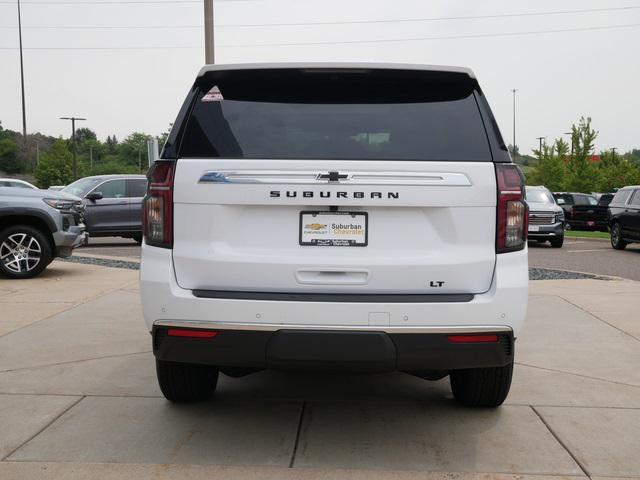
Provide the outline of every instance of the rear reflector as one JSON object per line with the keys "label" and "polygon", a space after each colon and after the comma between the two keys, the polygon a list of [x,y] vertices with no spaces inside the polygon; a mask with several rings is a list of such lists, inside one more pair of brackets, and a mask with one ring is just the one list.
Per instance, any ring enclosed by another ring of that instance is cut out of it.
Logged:
{"label": "rear reflector", "polygon": [[451,335],[453,336],[448,336],[448,340],[453,343],[483,343],[498,342],[498,335]]}
{"label": "rear reflector", "polygon": [[168,336],[178,337],[201,338],[212,338],[217,336],[218,332],[209,330],[198,330],[176,329],[168,329]]}

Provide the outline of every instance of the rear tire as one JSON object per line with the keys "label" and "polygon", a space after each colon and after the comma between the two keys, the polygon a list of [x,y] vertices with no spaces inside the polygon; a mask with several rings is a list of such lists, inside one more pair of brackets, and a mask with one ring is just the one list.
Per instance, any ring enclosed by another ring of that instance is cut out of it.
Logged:
{"label": "rear tire", "polygon": [[562,237],[558,237],[550,239],[550,243],[552,248],[561,248],[563,245],[564,240],[564,236],[560,236]]}
{"label": "rear tire", "polygon": [[160,388],[163,394],[167,400],[180,403],[204,401],[211,398],[216,388],[218,377],[218,370],[214,367],[204,365],[190,364],[156,360],[156,366],[157,376]]}
{"label": "rear tire", "polygon": [[622,233],[621,229],[620,224],[616,222],[611,227],[611,244],[614,249],[621,250],[625,249],[628,244],[622,238]]}
{"label": "rear tire", "polygon": [[41,230],[28,225],[15,225],[4,229],[0,233],[0,271],[6,276],[13,279],[25,279],[37,276],[50,264],[53,259],[51,247],[49,240]]}
{"label": "rear tire", "polygon": [[453,394],[456,400],[465,406],[478,407],[496,407],[502,404],[506,398],[509,392],[512,378],[513,366],[513,362],[508,365],[503,367],[480,368],[461,370],[453,370],[450,374],[450,381]]}

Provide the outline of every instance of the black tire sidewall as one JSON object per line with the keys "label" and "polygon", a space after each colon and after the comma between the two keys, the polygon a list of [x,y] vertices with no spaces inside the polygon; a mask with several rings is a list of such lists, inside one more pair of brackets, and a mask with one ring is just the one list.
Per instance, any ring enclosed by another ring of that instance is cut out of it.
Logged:
{"label": "black tire sidewall", "polygon": [[[614,223],[611,228],[611,244],[614,249],[618,249],[619,250],[624,249],[625,245],[626,247],[626,242],[623,241],[621,237],[621,231],[620,224],[618,223]],[[614,231],[617,230],[617,240],[618,241],[614,240]]]}
{"label": "black tire sidewall", "polygon": [[0,261],[0,273],[8,278],[17,279],[25,279],[34,277],[38,275],[51,263],[53,259],[50,242],[46,235],[38,228],[28,225],[15,225],[6,228],[0,232],[0,244],[5,241],[8,237],[17,233],[24,233],[33,237],[37,240],[41,248],[41,256],[39,264],[32,271],[18,273],[10,271]]}
{"label": "black tire sidewall", "polygon": [[550,240],[550,243],[553,248],[560,248],[563,246],[564,240],[564,236],[561,237],[557,238],[555,238]]}

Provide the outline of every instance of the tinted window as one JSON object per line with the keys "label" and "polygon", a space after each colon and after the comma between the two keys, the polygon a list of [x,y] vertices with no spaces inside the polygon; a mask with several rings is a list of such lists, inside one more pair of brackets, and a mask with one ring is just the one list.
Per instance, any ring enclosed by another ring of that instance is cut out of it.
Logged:
{"label": "tinted window", "polygon": [[146,179],[127,179],[128,187],[128,192],[127,196],[133,198],[144,197],[146,193],[147,183]]}
{"label": "tinted window", "polygon": [[26,184],[19,182],[10,182],[9,186],[17,188],[33,189],[33,187],[27,184]]}
{"label": "tinted window", "polygon": [[387,70],[312,70],[280,69],[210,72],[198,81],[193,110],[187,119],[179,156],[190,158],[213,157],[267,159],[302,159],[491,161],[492,157],[483,123],[475,96],[476,83],[465,74]]}
{"label": "tinted window", "polygon": [[76,196],[83,197],[95,186],[103,180],[101,178],[91,177],[80,179],[63,188],[62,191]]}
{"label": "tinted window", "polygon": [[632,198],[631,197],[630,205],[632,205],[635,207],[640,207],[640,190],[635,190],[635,192]]}
{"label": "tinted window", "polygon": [[620,190],[615,194],[613,199],[611,203],[618,204],[625,204],[627,200],[632,192],[633,191],[628,189],[626,190]]}
{"label": "tinted window", "polygon": [[104,183],[96,188],[95,191],[101,192],[104,198],[122,198],[126,197],[126,190],[125,185],[126,183],[124,179],[119,179],[117,180],[111,180]]}
{"label": "tinted window", "polygon": [[572,205],[574,204],[573,200],[573,196],[568,194],[554,194],[554,197],[557,199],[563,199],[565,203],[565,205]]}
{"label": "tinted window", "polygon": [[604,206],[608,206],[611,202],[613,198],[613,194],[603,194],[600,198],[598,202],[599,205]]}
{"label": "tinted window", "polygon": [[594,197],[586,195],[574,195],[574,204],[577,206],[592,206],[597,205],[597,201]]}

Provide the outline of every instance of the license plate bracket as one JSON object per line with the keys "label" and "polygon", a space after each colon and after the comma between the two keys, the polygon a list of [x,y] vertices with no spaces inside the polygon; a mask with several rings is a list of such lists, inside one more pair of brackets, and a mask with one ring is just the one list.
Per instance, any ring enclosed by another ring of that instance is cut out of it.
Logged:
{"label": "license plate bracket", "polygon": [[304,246],[325,246],[348,247],[366,247],[368,243],[368,212],[328,211],[301,211],[299,226],[299,245]]}

